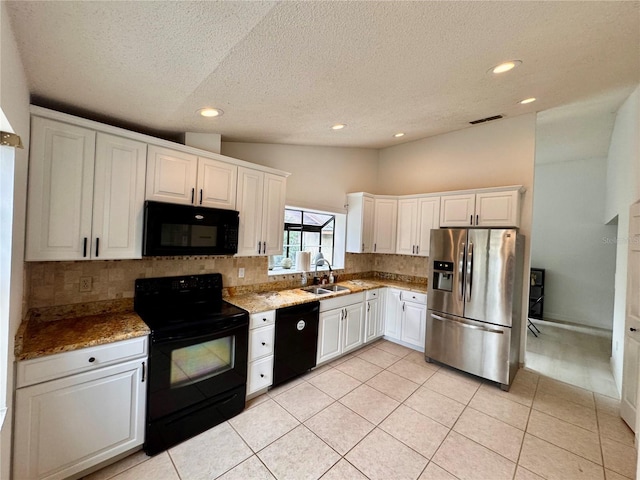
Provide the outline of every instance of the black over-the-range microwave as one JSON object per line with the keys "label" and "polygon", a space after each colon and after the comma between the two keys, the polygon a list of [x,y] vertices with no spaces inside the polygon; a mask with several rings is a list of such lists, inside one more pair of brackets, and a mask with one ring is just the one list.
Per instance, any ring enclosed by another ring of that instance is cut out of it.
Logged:
{"label": "black over-the-range microwave", "polygon": [[152,201],[146,201],[144,212],[143,256],[202,255],[228,255],[237,253],[239,217],[238,211],[213,208],[191,206]]}

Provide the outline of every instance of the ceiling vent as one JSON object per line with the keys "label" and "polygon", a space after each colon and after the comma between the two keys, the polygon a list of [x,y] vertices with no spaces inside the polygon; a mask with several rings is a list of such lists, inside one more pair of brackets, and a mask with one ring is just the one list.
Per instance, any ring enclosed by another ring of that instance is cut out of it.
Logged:
{"label": "ceiling vent", "polygon": [[483,123],[499,119],[503,118],[503,115],[496,115],[494,116],[488,117],[472,121],[469,122],[469,123],[474,125],[476,124]]}

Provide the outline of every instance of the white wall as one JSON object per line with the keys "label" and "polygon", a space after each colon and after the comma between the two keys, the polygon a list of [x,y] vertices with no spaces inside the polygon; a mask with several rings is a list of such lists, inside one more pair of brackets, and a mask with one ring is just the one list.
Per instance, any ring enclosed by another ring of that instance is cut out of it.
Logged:
{"label": "white wall", "polygon": [[607,191],[604,221],[612,221],[617,215],[618,234],[619,240],[616,245],[616,265],[613,328],[612,355],[611,362],[615,380],[619,391],[621,391],[625,318],[628,247],[624,239],[628,236],[629,222],[629,206],[640,197],[640,85],[629,97],[618,111],[609,149],[607,172]]}
{"label": "white wall", "polygon": [[222,154],[254,163],[286,171],[292,174],[287,181],[286,203],[289,205],[345,213],[346,193],[362,191],[375,192],[377,185],[377,169],[378,151],[373,149],[284,145],[276,144],[262,144],[231,142],[222,142]]}
{"label": "white wall", "polygon": [[[0,309],[0,334],[8,336],[8,352],[5,352],[9,367],[6,382],[6,391],[0,391],[0,398],[6,398],[8,409],[7,418],[0,434],[0,478],[9,479],[11,448],[11,420],[13,413],[12,402],[13,380],[13,353],[15,332],[20,324],[22,313],[24,240],[25,220],[29,134],[29,94],[23,67],[20,59],[4,2],[0,2],[0,109],[14,131],[21,136],[25,149],[15,151],[13,198],[13,218],[11,252],[8,258],[2,252],[3,262],[9,261],[10,278],[3,278],[0,282],[0,287],[9,298],[9,307]],[[8,324],[3,312],[9,313]],[[0,250],[6,249],[7,245],[0,245]],[[3,203],[9,200],[2,196]]]}
{"label": "white wall", "polygon": [[[384,149],[380,153],[378,176],[379,193],[394,194],[406,194],[509,185],[523,185],[526,189],[523,199],[521,226],[520,230],[525,236],[525,279],[528,279],[534,174],[536,114],[528,114],[516,117],[504,119]],[[523,287],[523,333],[525,328],[528,287],[525,283]],[[522,334],[521,361],[524,361],[524,343],[526,335]]]}
{"label": "white wall", "polygon": [[532,247],[531,262],[532,268],[546,268],[545,278],[544,317],[595,327],[612,329],[615,262],[615,241],[616,227],[603,223],[607,164],[606,158],[594,158],[553,163],[537,163],[535,169],[535,194],[533,207]]}

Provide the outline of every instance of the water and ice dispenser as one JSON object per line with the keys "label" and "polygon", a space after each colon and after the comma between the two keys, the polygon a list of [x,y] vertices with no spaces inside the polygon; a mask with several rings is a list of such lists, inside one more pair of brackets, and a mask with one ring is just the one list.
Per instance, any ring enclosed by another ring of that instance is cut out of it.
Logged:
{"label": "water and ice dispenser", "polygon": [[454,266],[453,262],[445,262],[435,260],[433,266],[433,288],[437,290],[441,290],[451,292],[453,285],[453,277],[454,275],[453,270]]}

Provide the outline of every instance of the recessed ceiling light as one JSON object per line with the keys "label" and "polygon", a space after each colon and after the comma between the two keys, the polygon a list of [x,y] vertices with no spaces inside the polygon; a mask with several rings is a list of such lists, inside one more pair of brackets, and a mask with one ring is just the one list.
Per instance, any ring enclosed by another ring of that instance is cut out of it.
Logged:
{"label": "recessed ceiling light", "polygon": [[339,130],[345,128],[346,126],[346,124],[336,124],[332,126],[331,129],[335,130]]}
{"label": "recessed ceiling light", "polygon": [[496,74],[504,73],[513,69],[518,66],[523,62],[519,60],[512,60],[510,61],[504,62],[490,69],[489,72]]}
{"label": "recessed ceiling light", "polygon": [[536,101],[536,99],[535,97],[531,97],[520,101],[519,103],[522,104],[528,104]]}
{"label": "recessed ceiling light", "polygon": [[400,132],[395,134],[394,135],[395,138],[403,137],[406,134],[401,132]]}
{"label": "recessed ceiling light", "polygon": [[223,110],[217,108],[213,108],[207,107],[208,108],[203,108],[198,110],[197,113],[202,116],[205,117],[215,117],[220,116],[224,113]]}

